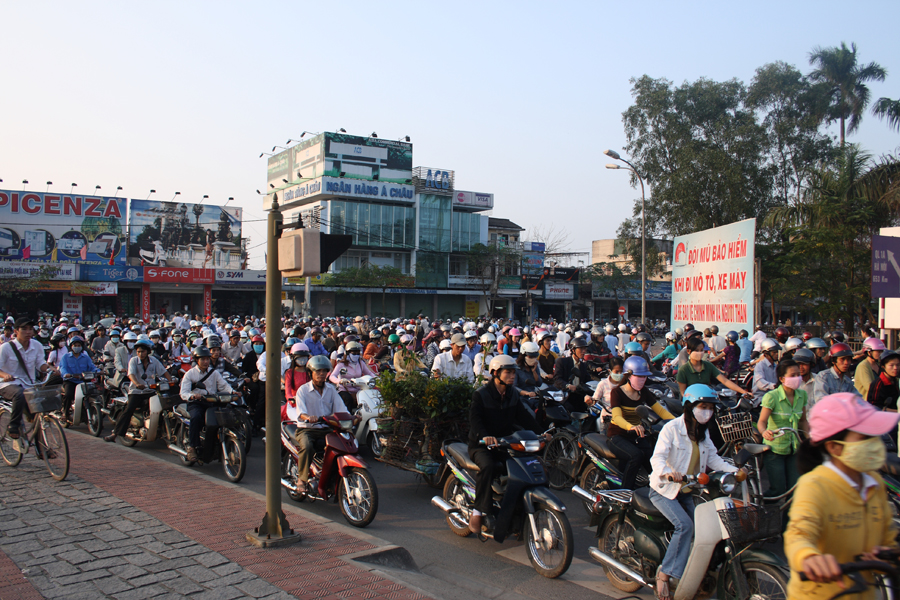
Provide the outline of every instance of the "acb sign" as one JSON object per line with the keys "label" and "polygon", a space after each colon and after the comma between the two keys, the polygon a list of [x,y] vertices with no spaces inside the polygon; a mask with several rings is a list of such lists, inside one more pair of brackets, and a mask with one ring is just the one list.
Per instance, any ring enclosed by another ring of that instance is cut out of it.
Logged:
{"label": "acb sign", "polygon": [[428,169],[426,174],[425,183],[425,187],[428,188],[440,190],[452,190],[452,172],[444,170],[436,170]]}

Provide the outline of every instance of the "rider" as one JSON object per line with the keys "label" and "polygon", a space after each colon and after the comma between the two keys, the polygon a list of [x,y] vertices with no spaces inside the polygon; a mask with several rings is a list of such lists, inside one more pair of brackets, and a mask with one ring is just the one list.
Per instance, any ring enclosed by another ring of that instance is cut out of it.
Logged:
{"label": "rider", "polygon": [[859,395],[854,385],[850,374],[852,366],[853,352],[848,344],[840,342],[832,345],[829,350],[831,368],[817,374],[813,397],[810,402],[811,406],[826,396],[836,393],[847,392]]}
{"label": "rider", "polygon": [[880,410],[896,412],[898,408],[898,397],[900,397],[900,387],[898,387],[898,374],[900,374],[900,354],[892,351],[887,351],[882,354],[880,359],[881,367],[878,378],[869,388],[867,400]]}
{"label": "rider", "polygon": [[79,376],[86,372],[100,372],[86,351],[84,353],[85,341],[79,336],[74,336],[69,342],[70,352],[64,357],[60,366],[60,374],[64,380],[65,400],[63,416],[67,421],[74,402],[76,386],[84,381]]}
{"label": "rider", "polygon": [[609,403],[612,415],[612,420],[607,429],[608,442],[618,459],[623,473],[622,488],[632,490],[635,486],[635,481],[641,466],[646,466],[650,472],[649,460],[653,453],[653,443],[647,436],[650,432],[645,429],[636,410],[638,406],[648,406],[664,420],[670,420],[675,417],[659,403],[656,396],[648,389],[644,387],[648,376],[652,375],[646,360],[638,356],[627,358],[624,364],[624,372],[627,379],[622,385],[611,390]]}
{"label": "rider", "polygon": [[198,460],[197,450],[201,447],[200,435],[204,425],[206,412],[208,405],[202,401],[203,396],[224,393],[237,394],[224,379],[219,371],[212,367],[210,363],[210,352],[208,348],[201,346],[193,351],[192,355],[196,363],[183,377],[180,388],[180,397],[188,404],[187,409],[190,415],[189,432],[189,446],[185,449],[187,454],[186,459],[192,462]]}
{"label": "rider", "polygon": [[474,508],[469,523],[469,530],[477,534],[481,532],[482,514],[490,514],[492,502],[491,486],[498,463],[505,459],[505,452],[491,449],[498,444],[498,438],[512,434],[517,425],[540,434],[540,428],[532,413],[521,400],[514,384],[517,367],[515,360],[509,355],[497,355],[490,361],[489,368],[492,379],[474,392],[470,409],[470,426],[468,440],[468,451],[472,461],[480,468],[475,475],[475,497]]}
{"label": "rider", "polygon": [[879,361],[882,354],[886,349],[885,345],[879,338],[869,337],[863,341],[863,350],[866,358],[857,365],[854,377],[854,384],[858,392],[863,398],[867,398],[868,394],[869,388],[878,378],[880,370],[880,365]]}
{"label": "rider", "polygon": [[[537,396],[536,390],[540,388],[545,378],[550,376],[543,372],[538,361],[538,346],[533,342],[524,342],[516,362],[519,368],[516,372],[515,386],[524,397],[533,398]],[[534,408],[533,401],[529,401],[529,405]]]}
{"label": "rider", "polygon": [[670,421],[663,427],[650,460],[653,470],[650,477],[651,487],[649,495],[652,503],[674,525],[675,529],[664,558],[657,572],[657,595],[659,599],[672,600],[668,585],[670,578],[681,579],[692,547],[694,502],[690,494],[684,493],[681,483],[686,475],[694,475],[705,472],[708,468],[715,471],[736,472],[736,468],[730,463],[721,458],[707,433],[707,428],[713,417],[715,408],[719,403],[716,393],[708,386],[703,384],[693,384],[683,392],[683,415]]}
{"label": "rider", "polygon": [[442,353],[436,357],[432,366],[431,371],[435,378],[465,378],[470,384],[474,384],[474,369],[472,361],[462,352],[466,345],[464,335],[460,333],[454,333],[450,340],[451,346],[450,352],[446,352]]}
{"label": "rider", "polygon": [[544,372],[552,375],[556,360],[560,357],[550,349],[554,340],[552,334],[544,330],[537,334],[536,339],[539,349],[539,354],[538,359],[541,367]]}
{"label": "rider", "polygon": [[[489,378],[489,366],[492,359],[497,355],[493,352],[496,339],[494,333],[486,332],[481,337],[480,341],[482,348],[481,352],[474,358],[473,371],[477,381],[480,384],[486,382]],[[487,375],[484,371],[488,371]]]}
{"label": "rider", "polygon": [[810,350],[814,353],[816,360],[812,370],[813,374],[816,375],[820,372],[829,368],[829,366],[824,359],[828,354],[829,344],[821,338],[814,337],[807,341],[806,342],[806,348]]}
{"label": "rider", "polygon": [[160,360],[163,361],[167,361],[169,357],[168,351],[165,346],[160,340],[161,336],[159,330],[154,330],[149,333],[149,338],[152,345],[152,354]]}
{"label": "rider", "polygon": [[808,395],[800,388],[803,382],[798,365],[793,359],[779,361],[777,369],[777,375],[780,385],[763,396],[757,427],[764,440],[764,444],[770,447],[770,451],[762,454],[770,486],[766,494],[770,496],[781,496],[794,486],[799,476],[797,472],[795,454],[798,448],[798,439],[789,432],[776,439],[773,431],[782,427],[787,427],[797,430],[807,431],[806,404]]}
{"label": "rider", "polygon": [[689,387],[695,384],[713,385],[718,382],[741,395],[750,396],[746,391],[724,376],[715,366],[703,359],[703,349],[704,345],[700,337],[695,335],[688,339],[686,349],[689,353],[687,362],[679,368],[676,378],[682,396]]}
{"label": "rider", "polygon": [[583,337],[572,340],[572,357],[560,357],[556,360],[553,373],[554,378],[553,382],[557,389],[569,391],[566,403],[569,410],[577,412],[587,412],[583,394],[570,393],[576,391],[577,387],[573,382],[576,377],[581,385],[585,385],[592,379],[587,364],[583,359],[587,344]]}
{"label": "rider", "polygon": [[[790,599],[825,599],[835,597],[846,590],[839,564],[859,560],[874,560],[873,554],[882,548],[897,546],[885,484],[877,471],[885,464],[886,452],[880,436],[897,429],[899,414],[880,412],[853,393],[839,393],[824,396],[809,412],[810,437],[802,443],[798,455],[801,476],[790,509],[790,520],[784,536],[784,552],[792,570],[787,592]],[[801,571],[812,581],[803,583],[799,578]]]}
{"label": "rider", "polygon": [[310,466],[313,457],[315,440],[324,439],[329,432],[327,426],[321,422],[322,417],[330,416],[336,413],[349,411],[335,388],[327,383],[328,375],[331,365],[330,360],[324,355],[313,356],[306,365],[311,374],[311,381],[301,386],[296,395],[297,417],[298,427],[295,440],[298,446],[298,478],[297,485],[299,493],[306,493]]}
{"label": "rider", "polygon": [[[416,342],[415,338],[409,334],[404,334],[398,341],[398,347],[394,354],[393,362],[395,371],[398,379],[402,379],[409,374],[419,370],[425,370],[426,368],[424,364],[416,354],[414,350]],[[392,334],[391,338],[397,337],[397,334]]]}
{"label": "rider", "polygon": [[623,384],[625,375],[624,370],[624,362],[619,356],[612,356],[609,362],[609,377],[600,381],[593,395],[585,397],[585,402],[588,407],[598,402],[603,409],[603,417],[611,414],[606,411],[609,406],[611,391]]}
{"label": "rider", "polygon": [[95,333],[90,342],[90,351],[97,357],[101,356],[107,343],[111,340],[106,334],[106,329],[103,324],[98,324],[95,329]]}
{"label": "rider", "polygon": [[122,344],[116,348],[114,362],[116,374],[112,383],[113,387],[119,387],[126,380],[127,376],[129,363],[134,356],[134,348],[137,341],[137,334],[128,330],[122,337]]}
{"label": "rider", "polygon": [[608,323],[605,327],[605,331],[604,342],[612,355],[613,356],[618,356],[618,352],[617,348],[618,340],[615,334],[615,327]]}
{"label": "rider", "polygon": [[116,422],[113,433],[103,438],[108,442],[115,442],[117,436],[126,434],[130,425],[133,414],[144,402],[148,398],[149,386],[159,377],[165,378],[172,386],[177,382],[167,371],[161,362],[150,354],[152,350],[152,344],[147,340],[139,340],[135,345],[134,356],[129,360],[127,372],[132,387],[128,394],[126,408]]}
{"label": "rider", "polygon": [[375,376],[367,364],[361,359],[362,345],[355,340],[346,344],[345,353],[335,366],[328,378],[337,388],[344,405],[352,411],[356,410],[357,404],[356,396],[359,389],[351,380],[366,375]]}
{"label": "rider", "polygon": [[21,317],[14,322],[15,337],[9,342],[0,345],[0,396],[12,403],[8,434],[11,439],[15,440],[19,438],[19,427],[23,411],[27,409],[24,390],[35,387],[34,377],[37,372],[46,373],[51,369],[44,359],[44,349],[41,344],[32,341],[34,334],[34,322],[26,317]]}
{"label": "rider", "polygon": [[802,381],[801,385],[799,389],[804,391],[807,396],[807,409],[813,396],[815,383],[815,378],[812,372],[813,365],[815,364],[816,358],[812,351],[807,348],[801,348],[796,351],[794,355],[794,360],[798,365],[800,374]]}
{"label": "rider", "polygon": [[761,351],[761,358],[754,368],[752,388],[754,397],[758,402],[768,391],[775,389],[778,385],[778,380],[776,368],[778,357],[781,347],[777,341],[767,337],[760,345]]}
{"label": "rider", "polygon": [[659,361],[669,360],[669,361],[673,360],[681,349],[677,342],[675,334],[672,332],[667,332],[665,335],[667,345],[661,352],[651,359],[651,363],[658,365]]}
{"label": "rider", "polygon": [[478,344],[478,335],[476,329],[469,329],[464,334],[466,344],[466,348],[463,349],[463,354],[469,358],[474,365],[475,356],[482,351],[481,344]]}
{"label": "rider", "polygon": [[240,363],[243,355],[240,339],[240,332],[236,329],[232,329],[229,334],[228,343],[223,346],[222,351],[224,357],[234,364]]}

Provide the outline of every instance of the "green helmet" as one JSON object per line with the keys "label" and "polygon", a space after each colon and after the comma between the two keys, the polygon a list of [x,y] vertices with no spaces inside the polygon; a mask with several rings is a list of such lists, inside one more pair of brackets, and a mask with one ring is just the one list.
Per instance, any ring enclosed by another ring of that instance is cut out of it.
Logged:
{"label": "green helmet", "polygon": [[388,341],[390,345],[400,344],[400,337],[396,334],[392,334],[388,337]]}
{"label": "green helmet", "polygon": [[318,355],[313,357],[309,360],[307,364],[307,368],[311,371],[324,370],[331,370],[332,366],[330,360],[326,356],[322,355]]}

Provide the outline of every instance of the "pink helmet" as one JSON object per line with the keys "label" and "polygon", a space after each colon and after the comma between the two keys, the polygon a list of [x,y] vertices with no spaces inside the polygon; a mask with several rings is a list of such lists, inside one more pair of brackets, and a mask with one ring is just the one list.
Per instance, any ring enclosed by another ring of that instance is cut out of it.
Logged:
{"label": "pink helmet", "polygon": [[514,328],[510,329],[509,334],[512,337],[517,337],[521,336],[521,331],[517,328]]}
{"label": "pink helmet", "polygon": [[810,409],[809,423],[810,427],[810,437],[813,442],[818,442],[831,437],[845,430],[853,431],[864,435],[873,436],[883,435],[895,429],[900,418],[900,413],[880,411],[856,394],[845,392],[825,396]]}
{"label": "pink helmet", "polygon": [[305,343],[299,342],[294,344],[291,348],[291,355],[301,352],[310,352],[308,347]]}
{"label": "pink helmet", "polygon": [[406,344],[412,341],[413,340],[412,336],[411,336],[407,334],[403,334],[405,335],[401,336],[400,341],[402,344]]}
{"label": "pink helmet", "polygon": [[868,351],[882,351],[886,350],[886,347],[882,340],[878,338],[871,337],[864,340],[863,345],[864,349]]}

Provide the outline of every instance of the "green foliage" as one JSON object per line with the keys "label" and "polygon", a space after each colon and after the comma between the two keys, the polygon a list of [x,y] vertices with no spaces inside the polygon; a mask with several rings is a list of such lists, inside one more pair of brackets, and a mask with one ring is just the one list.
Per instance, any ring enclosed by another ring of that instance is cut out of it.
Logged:
{"label": "green foliage", "polygon": [[411,287],[415,285],[414,279],[396,267],[367,264],[360,267],[353,267],[345,268],[340,271],[329,276],[328,283],[336,287],[371,287],[381,289],[382,293],[382,308],[381,315],[375,316],[386,316],[386,289],[394,287]]}
{"label": "green foliage", "polygon": [[379,376],[377,385],[382,397],[382,404],[389,407],[394,418],[433,419],[458,413],[467,410],[470,405],[474,388],[466,379],[435,379],[416,372],[410,373],[402,378],[397,378],[393,372],[385,372]]}
{"label": "green foliage", "polygon": [[887,121],[888,125],[893,129],[900,131],[900,100],[893,100],[889,98],[883,97],[878,100],[873,108],[873,114]]}
{"label": "green foliage", "polygon": [[[640,282],[640,272],[634,268],[631,263],[602,262],[592,264],[583,271],[582,280],[589,280],[592,284],[596,282],[599,290],[613,292],[617,306],[620,301],[620,295],[624,296],[634,287],[635,277]],[[614,256],[610,258],[618,258]]]}
{"label": "green foliage", "polygon": [[477,286],[482,292],[485,297],[488,309],[488,314],[492,315],[501,276],[506,272],[515,273],[515,269],[521,260],[521,254],[503,245],[486,245],[478,243],[474,245],[471,250],[465,253],[468,269],[469,277],[475,280]]}

